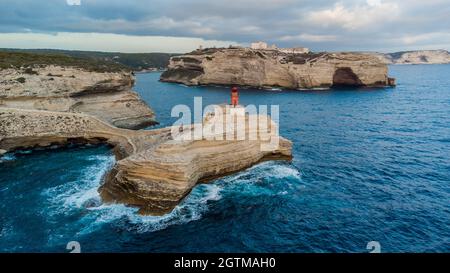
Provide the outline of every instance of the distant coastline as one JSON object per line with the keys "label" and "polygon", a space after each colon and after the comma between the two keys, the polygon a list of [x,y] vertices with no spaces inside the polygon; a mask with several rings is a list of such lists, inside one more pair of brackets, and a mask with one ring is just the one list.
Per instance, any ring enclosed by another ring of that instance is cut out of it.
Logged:
{"label": "distant coastline", "polygon": [[131,70],[136,72],[141,71],[162,71],[167,67],[171,57],[178,54],[166,53],[129,53],[109,52],[87,51],[68,50],[46,49],[8,49],[0,49],[0,52],[18,52],[38,54],[55,54],[69,56],[69,57],[93,60],[99,62],[103,62],[117,64],[125,66]]}
{"label": "distant coastline", "polygon": [[322,52],[318,53],[309,52],[303,53],[307,49],[290,50],[292,49],[282,50],[275,48],[264,49],[237,47],[213,48],[200,49],[184,55],[172,57],[167,71],[161,75],[160,80],[166,82],[180,83],[191,86],[198,85],[250,86],[254,88],[283,88],[297,90],[301,89],[326,88],[347,86],[358,87],[378,87],[395,86],[395,79],[389,77],[387,65],[378,58],[370,54],[345,52],[337,53]]}
{"label": "distant coastline", "polygon": [[163,72],[167,70],[166,68],[149,68],[147,69],[132,71],[136,74],[140,74],[153,73],[159,73]]}
{"label": "distant coastline", "polygon": [[430,64],[450,64],[450,53],[446,50],[417,50],[415,51],[406,51],[391,53],[368,53],[377,57],[383,62],[387,64],[399,65]]}
{"label": "distant coastline", "polygon": [[[4,49],[0,48],[0,52],[22,52],[40,54],[55,54],[66,55],[70,57],[89,59],[104,62],[109,62],[126,66],[136,73],[144,73],[163,72],[167,70],[171,57],[183,55],[184,54],[164,53],[122,53],[91,51],[66,50],[50,49],[12,49],[8,48]],[[356,53],[364,53],[372,55],[380,59],[383,63],[391,65],[416,64],[450,64],[450,53],[446,50],[440,50],[425,50],[403,51],[390,53],[370,52],[353,52]]]}

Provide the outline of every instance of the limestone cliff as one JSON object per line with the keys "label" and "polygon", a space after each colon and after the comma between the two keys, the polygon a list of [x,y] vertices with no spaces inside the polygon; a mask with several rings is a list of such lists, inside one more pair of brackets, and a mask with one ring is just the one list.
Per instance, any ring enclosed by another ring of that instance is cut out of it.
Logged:
{"label": "limestone cliff", "polygon": [[445,50],[420,50],[418,51],[410,51],[391,53],[383,54],[385,53],[370,53],[379,58],[383,62],[387,64],[446,64],[450,63],[450,53]]}
{"label": "limestone cliff", "polygon": [[69,112],[90,114],[117,127],[134,129],[146,127],[155,124],[154,113],[131,89],[134,83],[134,78],[130,72],[123,71],[107,72],[97,72],[75,67],[48,65],[38,65],[26,68],[12,68],[0,70],[0,107]]}
{"label": "limestone cliff", "polygon": [[167,71],[161,75],[161,81],[182,83],[188,85],[206,85],[210,84],[250,86],[259,88],[272,87],[279,87],[292,89],[323,88],[346,85],[353,86],[385,86],[393,83],[388,77],[388,67],[376,57],[367,54],[351,53],[319,53],[291,54],[273,50],[258,50],[247,48],[224,48],[222,49],[212,49],[198,50],[182,56],[172,57]]}
{"label": "limestone cliff", "polygon": [[[244,115],[232,122],[248,121],[254,118],[264,120],[268,126],[246,126],[245,134],[255,134],[259,138],[231,139],[225,138],[221,140],[214,137],[227,133],[236,134],[239,126],[235,125],[222,132],[205,134],[199,138],[185,138],[195,130],[196,126],[186,126],[182,128],[169,128],[147,131],[135,131],[116,128],[92,116],[84,114],[4,108],[0,108],[0,152],[13,151],[20,148],[49,147],[55,145],[64,145],[71,142],[106,142],[114,146],[119,160],[105,179],[105,183],[100,189],[103,199],[108,202],[120,202],[141,208],[141,213],[159,215],[169,212],[187,195],[196,184],[205,181],[247,168],[261,161],[271,159],[289,159],[291,155],[291,142],[278,136],[273,129],[276,125],[266,116],[254,116]],[[216,126],[226,120],[209,116],[203,123],[205,128]],[[276,145],[272,145],[272,140],[276,140]],[[227,111],[225,116],[231,114]]]}

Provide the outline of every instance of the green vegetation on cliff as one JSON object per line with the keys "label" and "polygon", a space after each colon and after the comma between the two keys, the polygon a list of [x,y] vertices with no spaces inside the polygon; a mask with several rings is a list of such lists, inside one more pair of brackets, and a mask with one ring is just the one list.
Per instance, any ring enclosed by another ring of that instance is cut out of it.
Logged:
{"label": "green vegetation on cliff", "polygon": [[76,58],[88,59],[93,61],[111,63],[120,64],[128,67],[132,70],[137,71],[149,69],[165,69],[169,62],[170,58],[176,54],[162,53],[112,53],[106,52],[84,51],[57,50],[49,49],[1,49],[0,51],[33,53],[36,54],[52,54],[63,55]]}
{"label": "green vegetation on cliff", "polygon": [[24,73],[32,73],[33,71],[31,67],[43,65],[72,66],[95,72],[107,72],[130,71],[132,70],[125,65],[109,62],[84,58],[76,58],[61,54],[57,54],[41,53],[37,54],[33,53],[16,52],[8,51],[0,51],[0,69],[17,68],[27,68]]}

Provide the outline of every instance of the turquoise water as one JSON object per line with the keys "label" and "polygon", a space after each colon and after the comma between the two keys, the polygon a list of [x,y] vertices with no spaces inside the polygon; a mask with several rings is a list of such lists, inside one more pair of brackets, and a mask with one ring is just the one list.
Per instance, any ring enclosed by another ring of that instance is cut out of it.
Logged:
{"label": "turquoise water", "polygon": [[[280,133],[294,142],[294,159],[292,163],[276,162],[263,163],[248,170],[195,188],[191,195],[170,214],[163,217],[142,217],[135,214],[136,209],[118,205],[102,205],[96,191],[102,176],[114,163],[114,157],[107,146],[26,152],[5,155],[0,164],[0,252],[66,252],[65,248],[68,241],[79,241],[83,252],[365,252],[368,241],[379,241],[384,252],[450,252],[450,65],[391,66],[391,75],[397,78],[398,86],[394,89],[349,89],[322,91],[283,91],[241,90],[242,104],[280,104]],[[169,125],[177,119],[170,117],[171,108],[178,104],[192,105],[194,95],[203,97],[204,105],[229,101],[229,90],[222,87],[192,87],[158,82],[159,74],[138,74],[136,89],[155,111],[162,127]]]}

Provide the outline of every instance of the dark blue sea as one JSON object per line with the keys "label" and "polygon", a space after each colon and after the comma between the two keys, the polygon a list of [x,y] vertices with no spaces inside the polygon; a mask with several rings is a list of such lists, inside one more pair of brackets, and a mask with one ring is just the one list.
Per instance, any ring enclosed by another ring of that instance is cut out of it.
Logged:
{"label": "dark blue sea", "polygon": [[[390,74],[398,79],[398,87],[382,89],[346,89],[319,91],[241,90],[241,104],[280,104],[280,132],[294,143],[293,162],[266,162],[243,172],[196,187],[190,196],[171,213],[162,217],[143,217],[136,214],[136,209],[118,205],[100,205],[97,190],[103,176],[115,162],[112,151],[106,146],[72,148],[46,151],[28,151],[5,155],[0,161],[0,252],[68,252],[65,245],[70,241],[79,241],[82,252],[368,252],[366,247],[369,241],[379,241],[382,252],[450,252],[450,65],[418,65],[414,66],[390,66]],[[172,106],[179,104],[192,105],[194,96],[203,96],[204,105],[229,101],[229,89],[221,87],[188,87],[176,84],[160,83],[158,73],[138,74],[135,88],[155,111],[162,127],[170,125],[177,119],[170,117]]]}

